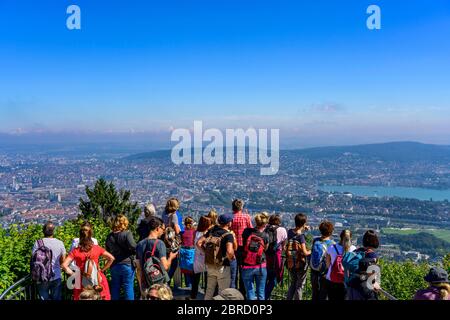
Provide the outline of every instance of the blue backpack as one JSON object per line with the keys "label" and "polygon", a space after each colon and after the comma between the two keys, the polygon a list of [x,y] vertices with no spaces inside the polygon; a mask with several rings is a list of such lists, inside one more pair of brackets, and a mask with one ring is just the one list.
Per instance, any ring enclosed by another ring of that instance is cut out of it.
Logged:
{"label": "blue backpack", "polygon": [[361,272],[361,265],[366,264],[372,264],[372,261],[366,261],[366,254],[374,251],[370,250],[365,251],[363,250],[356,250],[352,252],[346,252],[342,259],[342,263],[344,270],[344,282],[347,287],[353,279],[358,278]]}
{"label": "blue backpack", "polygon": [[326,257],[327,250],[330,245],[334,244],[334,240],[328,240],[322,241],[319,237],[314,239],[311,252],[310,265],[311,269],[323,275],[327,273],[326,261],[325,257]]}

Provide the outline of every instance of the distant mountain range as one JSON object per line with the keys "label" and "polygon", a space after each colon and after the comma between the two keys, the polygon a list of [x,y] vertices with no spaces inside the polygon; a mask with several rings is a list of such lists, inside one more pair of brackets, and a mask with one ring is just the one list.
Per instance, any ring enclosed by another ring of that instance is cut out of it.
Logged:
{"label": "distant mountain range", "polygon": [[[396,161],[400,162],[423,161],[450,161],[450,145],[438,145],[426,144],[415,142],[389,142],[391,143],[368,144],[362,145],[321,147],[293,150],[282,150],[280,154],[307,158],[310,159],[333,159],[345,156],[353,156],[365,159],[377,159],[383,161]],[[156,151],[136,154],[123,158],[126,160],[134,161],[150,159],[161,159],[170,157],[171,151],[169,150]]]}

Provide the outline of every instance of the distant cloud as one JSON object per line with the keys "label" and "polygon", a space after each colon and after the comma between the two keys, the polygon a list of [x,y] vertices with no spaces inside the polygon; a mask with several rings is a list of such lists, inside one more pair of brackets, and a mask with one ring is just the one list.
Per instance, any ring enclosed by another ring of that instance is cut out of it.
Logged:
{"label": "distant cloud", "polygon": [[302,108],[300,109],[300,113],[304,113],[323,114],[335,114],[345,112],[346,108],[342,105],[337,103],[332,102],[330,103],[315,103],[308,107]]}

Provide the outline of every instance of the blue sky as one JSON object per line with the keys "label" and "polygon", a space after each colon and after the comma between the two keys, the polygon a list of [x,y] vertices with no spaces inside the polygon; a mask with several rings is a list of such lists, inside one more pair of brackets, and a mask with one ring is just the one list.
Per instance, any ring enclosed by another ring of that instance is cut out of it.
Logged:
{"label": "blue sky", "polygon": [[[158,136],[170,132],[171,128],[192,126],[194,120],[204,120],[204,127],[256,127],[281,128],[281,145],[304,146],[407,140],[450,144],[450,2],[446,0],[420,1],[343,0],[339,1],[232,0],[96,1],[90,0],[50,1],[1,0],[0,5],[0,134],[28,134],[36,139],[41,135],[59,135],[63,132],[91,135],[112,133],[132,136],[135,132]],[[366,9],[371,4],[380,5],[382,15],[382,30],[372,32],[366,28]],[[82,30],[69,31],[66,27],[66,9],[72,3],[81,7]]]}

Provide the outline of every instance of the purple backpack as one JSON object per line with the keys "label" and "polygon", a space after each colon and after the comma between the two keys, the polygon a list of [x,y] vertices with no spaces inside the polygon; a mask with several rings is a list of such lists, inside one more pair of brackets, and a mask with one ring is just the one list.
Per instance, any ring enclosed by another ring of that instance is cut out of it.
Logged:
{"label": "purple backpack", "polygon": [[41,238],[38,242],[38,247],[32,256],[31,263],[31,275],[33,280],[37,282],[49,282],[54,275],[52,264],[52,250],[45,246]]}

